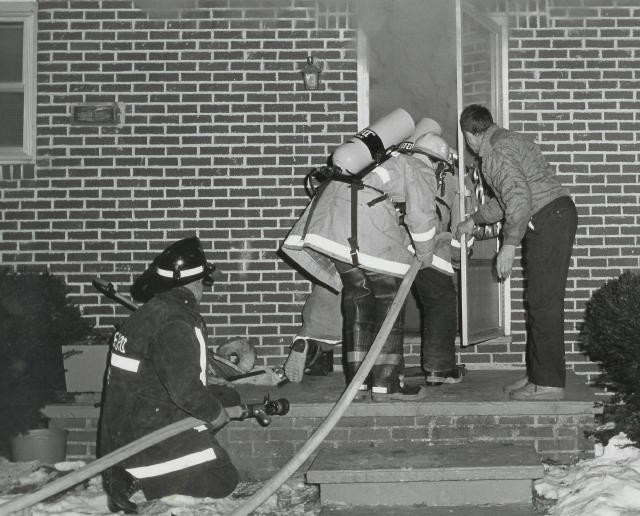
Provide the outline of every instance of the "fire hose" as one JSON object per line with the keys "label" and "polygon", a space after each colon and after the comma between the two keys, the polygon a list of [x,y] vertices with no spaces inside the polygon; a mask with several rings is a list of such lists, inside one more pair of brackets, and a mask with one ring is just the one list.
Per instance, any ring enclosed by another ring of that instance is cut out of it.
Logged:
{"label": "fire hose", "polygon": [[[96,475],[135,454],[182,432],[195,427],[202,425],[202,420],[192,417],[187,417],[153,432],[103,456],[87,465],[47,484],[37,491],[20,497],[0,505],[0,514],[10,514],[29,507]],[[289,402],[283,398],[276,400],[269,400],[265,398],[264,404],[246,404],[224,408],[231,420],[242,420],[254,417],[262,427],[270,425],[272,415],[285,415],[289,409]],[[227,423],[216,420],[210,423],[214,430],[222,427]]]}
{"label": "fire hose", "polygon": [[420,268],[420,262],[415,261],[411,266],[406,274],[372,345],[352,380],[327,416],[313,434],[283,468],[241,506],[234,511],[230,516],[247,516],[266,501],[283,483],[297,471],[327,436],[344,413],[355,396],[361,384],[365,381],[379,354],[410,291],[413,282]]}
{"label": "fire hose", "polygon": [[[327,416],[313,434],[281,470],[229,516],[247,516],[266,501],[281,485],[297,471],[323,441],[342,416],[355,396],[360,386],[364,382],[376,360],[410,291],[411,287],[420,267],[420,262],[414,261],[406,274],[372,345],[352,380]],[[194,418],[187,418],[163,428],[106,455],[77,471],[48,484],[38,491],[7,503],[0,506],[0,514],[9,509],[7,514],[28,507],[64,490],[112,466],[134,454],[202,422]],[[251,409],[231,406],[227,411],[231,419],[241,418],[242,414],[247,414]],[[286,407],[288,412],[288,401]]]}

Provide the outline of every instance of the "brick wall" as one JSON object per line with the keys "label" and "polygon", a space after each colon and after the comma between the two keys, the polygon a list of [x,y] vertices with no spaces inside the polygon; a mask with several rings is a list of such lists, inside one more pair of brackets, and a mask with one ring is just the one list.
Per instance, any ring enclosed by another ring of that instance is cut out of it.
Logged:
{"label": "brick wall", "polygon": [[[511,128],[534,136],[575,199],[579,215],[579,226],[567,285],[566,324],[567,361],[576,372],[592,379],[598,369],[580,353],[577,339],[586,303],[595,289],[626,270],[640,269],[640,180],[638,135],[640,127],[639,70],[640,46],[639,42],[640,8],[633,0],[537,0],[533,2],[499,0],[477,4],[484,9],[509,13],[509,111]],[[510,350],[524,350],[523,285],[521,270],[516,270],[512,284],[513,343]]]}
{"label": "brick wall", "polygon": [[[593,443],[585,438],[583,430],[594,427],[594,412],[591,402],[578,402],[560,407],[551,406],[548,414],[540,414],[528,409],[529,404],[494,403],[478,403],[460,408],[455,404],[422,403],[408,409],[406,404],[388,404],[352,405],[323,441],[322,447],[341,448],[355,445],[374,446],[396,441],[416,443],[456,445],[471,442],[496,442],[526,444],[532,445],[541,458],[569,462],[593,456]],[[267,480],[289,462],[323,422],[333,405],[325,403],[317,404],[296,404],[290,413],[284,416],[274,416],[269,427],[262,427],[254,420],[235,421],[220,431],[216,437],[227,451],[245,480]],[[72,405],[49,405],[46,410],[54,426],[68,429],[67,459],[91,461],[95,458],[95,445],[98,410],[94,406]],[[300,468],[303,472],[317,452]]]}
{"label": "brick wall", "polygon": [[[128,311],[99,296],[90,284],[97,274],[124,290],[168,242],[198,232],[214,262],[229,273],[228,282],[219,283],[203,300],[204,316],[220,342],[237,335],[251,336],[265,358],[282,356],[299,319],[300,304],[310,285],[276,254],[281,241],[308,200],[303,189],[303,178],[313,165],[323,164],[330,150],[357,131],[355,33],[344,2],[327,5],[310,0],[215,0],[167,2],[42,0],[38,10],[38,138],[36,167],[4,168],[2,176],[1,262],[27,268],[49,267],[53,273],[66,276],[75,300],[98,325],[108,327]],[[119,102],[125,107],[124,124],[116,126],[73,125],[70,120],[71,105],[89,102]],[[324,65],[322,89],[313,92],[304,91],[299,71],[310,54]]]}
{"label": "brick wall", "polygon": [[[150,2],[44,0],[39,2],[38,85],[38,159],[35,167],[3,167],[0,198],[2,208],[0,258],[3,264],[40,268],[46,266],[67,277],[75,298],[99,325],[108,326],[127,312],[96,294],[89,283],[97,274],[124,288],[166,242],[198,231],[207,246],[214,245],[213,259],[231,273],[203,302],[204,313],[219,342],[235,335],[250,335],[267,363],[280,363],[299,321],[299,309],[310,284],[276,254],[280,242],[306,201],[301,177],[357,128],[355,29],[344,2],[223,0],[176,3],[187,9],[149,13],[143,8]],[[597,369],[579,353],[576,339],[585,304],[593,290],[625,270],[639,268],[638,103],[638,38],[640,10],[632,0],[499,1],[478,3],[480,8],[509,13],[510,127],[535,136],[576,199],[581,220],[568,285],[566,330],[569,364],[579,372],[589,376]],[[490,362],[506,353],[509,361],[522,362],[524,343],[521,270],[515,270],[513,283],[513,342],[487,345],[477,351]],[[120,102],[125,106],[125,123],[120,127],[75,126],[69,120],[71,104],[97,101]],[[303,91],[298,70],[310,52],[325,64],[325,86],[318,92]]]}

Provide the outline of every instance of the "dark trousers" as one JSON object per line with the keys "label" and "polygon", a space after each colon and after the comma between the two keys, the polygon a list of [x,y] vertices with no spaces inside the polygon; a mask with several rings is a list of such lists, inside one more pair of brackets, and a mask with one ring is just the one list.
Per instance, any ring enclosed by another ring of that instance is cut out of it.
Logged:
{"label": "dark trousers", "polygon": [[[343,284],[342,304],[344,321],[344,338],[345,370],[347,382],[351,381],[372,345],[377,334],[397,293],[401,279],[390,275],[373,272],[336,261],[335,263]],[[371,370],[369,387],[383,387],[390,389],[399,384],[399,376],[404,367],[403,352],[403,313],[400,312]]]}
{"label": "dark trousers", "polygon": [[426,268],[419,271],[414,282],[414,288],[420,305],[422,326],[421,335],[422,368],[426,371],[442,372],[454,369],[456,365],[455,348],[455,339],[457,331],[457,297],[452,277],[447,275],[432,268]]}
{"label": "dark trousers", "polygon": [[564,324],[564,301],[568,271],[577,225],[577,212],[573,201],[568,197],[560,197],[545,206],[532,216],[531,225],[526,232],[523,244],[524,271],[526,280],[527,336],[527,370],[530,382],[543,386],[564,387],[566,374],[565,367]]}

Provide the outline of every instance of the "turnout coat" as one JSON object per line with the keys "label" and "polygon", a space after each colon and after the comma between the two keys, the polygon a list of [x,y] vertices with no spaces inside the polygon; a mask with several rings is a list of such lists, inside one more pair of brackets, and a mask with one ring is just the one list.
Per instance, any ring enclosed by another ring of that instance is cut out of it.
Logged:
{"label": "turnout coat", "polygon": [[156,498],[172,494],[182,494],[201,497],[223,497],[233,491],[238,481],[238,474],[227,454],[204,423],[216,419],[224,405],[239,404],[239,395],[229,388],[229,400],[221,399],[206,387],[207,358],[205,325],[197,309],[196,297],[186,287],[177,287],[155,296],[130,316],[113,337],[110,354],[100,424],[100,454],[103,455],[166,425],[191,416],[202,420],[203,424],[153,446],[123,461],[122,466],[138,480],[147,498]]}
{"label": "turnout coat", "polygon": [[[438,187],[435,172],[431,165],[411,155],[395,153],[392,157],[374,169],[363,179],[364,187],[357,192],[357,258],[361,268],[400,277],[405,275],[412,261],[417,258],[426,267],[433,267],[452,275],[451,252],[452,237],[448,230],[451,214],[448,209],[443,209],[446,219],[444,223],[438,215],[437,204]],[[351,235],[351,185],[337,179],[324,182],[318,194],[311,201],[284,241],[282,251],[300,266],[322,283],[337,291],[342,289],[341,281],[332,260],[351,263],[349,239]],[[449,185],[447,207],[457,206],[457,188],[451,188],[455,181],[446,180]],[[405,205],[403,221],[399,218],[398,205]]]}

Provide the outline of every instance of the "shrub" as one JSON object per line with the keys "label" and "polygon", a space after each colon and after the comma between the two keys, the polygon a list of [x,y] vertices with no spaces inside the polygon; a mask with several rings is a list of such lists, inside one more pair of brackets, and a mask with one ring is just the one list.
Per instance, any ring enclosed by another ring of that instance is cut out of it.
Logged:
{"label": "shrub", "polygon": [[49,273],[17,273],[9,271],[0,271],[0,389],[0,440],[5,442],[8,438],[40,425],[42,420],[41,407],[55,399],[57,392],[64,390],[65,386],[62,346],[84,338],[91,333],[92,325],[88,320],[83,318],[77,306],[73,304],[67,296],[68,288],[63,280]]}
{"label": "shrub", "polygon": [[619,277],[609,281],[593,294],[586,307],[585,318],[581,331],[581,346],[590,359],[601,364],[602,374],[598,380],[598,384],[605,387],[612,392],[612,396],[605,402],[605,419],[615,424],[615,433],[622,431],[636,444],[640,443],[640,274],[626,272]]}

